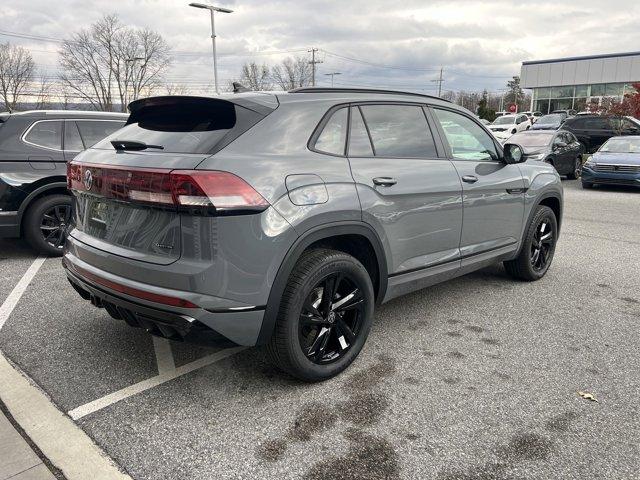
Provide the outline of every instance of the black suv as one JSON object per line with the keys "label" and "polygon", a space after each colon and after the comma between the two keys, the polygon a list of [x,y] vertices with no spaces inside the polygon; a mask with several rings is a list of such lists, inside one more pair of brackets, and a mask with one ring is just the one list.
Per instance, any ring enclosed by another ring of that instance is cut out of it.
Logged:
{"label": "black suv", "polygon": [[640,122],[629,117],[621,117],[590,115],[581,115],[569,118],[562,125],[563,130],[567,130],[575,135],[580,143],[584,145],[585,152],[589,153],[593,153],[611,137],[623,135],[640,135]]}
{"label": "black suv", "polygon": [[29,111],[18,113],[0,113],[0,237],[24,237],[37,252],[49,255],[61,255],[66,225],[70,217],[71,200],[66,187],[66,163],[79,153],[120,128],[125,124],[128,115],[115,113],[70,111]]}

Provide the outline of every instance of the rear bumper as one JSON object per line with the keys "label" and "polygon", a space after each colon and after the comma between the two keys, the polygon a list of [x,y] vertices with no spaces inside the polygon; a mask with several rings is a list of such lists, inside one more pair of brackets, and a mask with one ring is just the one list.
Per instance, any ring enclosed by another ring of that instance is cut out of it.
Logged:
{"label": "rear bumper", "polygon": [[20,225],[18,212],[14,211],[0,211],[0,238],[15,238],[20,236]]}
{"label": "rear bumper", "polygon": [[627,173],[597,172],[587,167],[583,167],[582,174],[582,181],[586,183],[612,184],[619,185],[635,186],[640,187],[640,173]]}
{"label": "rear bumper", "polygon": [[[157,290],[113,275],[90,266],[67,252],[63,258],[63,262],[68,280],[81,297],[89,301],[96,307],[103,308],[114,318],[124,321],[132,327],[143,328],[152,334],[175,340],[181,340],[197,343],[219,343],[252,346],[256,344],[264,316],[264,307],[247,306],[215,310],[198,307],[194,308],[175,307],[132,296],[105,286],[104,283],[125,286],[130,289],[139,291],[143,290],[158,294]],[[162,294],[175,298],[184,298],[186,292],[163,290]],[[91,279],[81,273],[90,271]],[[104,279],[108,282],[95,282],[96,278]]]}

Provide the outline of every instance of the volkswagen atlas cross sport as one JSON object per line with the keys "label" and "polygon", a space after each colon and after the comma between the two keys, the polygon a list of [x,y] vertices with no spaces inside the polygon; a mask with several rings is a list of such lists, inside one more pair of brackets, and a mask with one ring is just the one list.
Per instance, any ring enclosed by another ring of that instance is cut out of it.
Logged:
{"label": "volkswagen atlas cross sport", "polygon": [[247,346],[262,345],[280,368],[305,381],[324,380],[344,370],[360,352],[372,325],[375,304],[501,261],[514,278],[532,281],[544,276],[552,262],[560,227],[562,200],[561,180],[552,166],[539,162],[524,162],[523,150],[515,144],[500,145],[471,113],[436,97],[392,91],[305,88],[276,94],[242,93],[209,98],[187,97],[157,97],[132,102],[127,126],[76,157],[69,165],[68,185],[74,196],[74,221],[67,240],[63,260],[69,280],[80,295],[115,318],[170,339],[198,340],[207,337]]}

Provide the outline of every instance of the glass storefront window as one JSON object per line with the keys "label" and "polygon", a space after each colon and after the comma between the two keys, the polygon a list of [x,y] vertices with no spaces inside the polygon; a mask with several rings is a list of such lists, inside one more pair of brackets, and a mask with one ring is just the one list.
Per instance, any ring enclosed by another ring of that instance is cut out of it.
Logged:
{"label": "glass storefront window", "polygon": [[591,95],[589,85],[579,85],[575,87],[575,93],[576,97],[587,97]]}
{"label": "glass storefront window", "polygon": [[604,84],[597,84],[591,86],[591,96],[604,96],[606,93],[606,85]]}
{"label": "glass storefront window", "polygon": [[534,111],[539,111],[543,113],[544,114],[548,114],[549,112],[549,100],[545,99],[546,100],[538,100],[534,102]]}
{"label": "glass storefront window", "polygon": [[541,88],[536,89],[537,93],[537,98],[540,99],[549,99],[550,89],[549,87],[543,87]]}
{"label": "glass storefront window", "polygon": [[572,108],[572,105],[573,101],[570,97],[569,99],[554,99],[550,101],[550,111],[552,112],[556,110],[568,110]]}
{"label": "glass storefront window", "polygon": [[613,83],[615,84],[606,84],[606,93],[604,93],[608,96],[621,96],[622,94],[623,84],[617,83]]}
{"label": "glass storefront window", "polygon": [[574,101],[573,109],[577,111],[578,112],[587,110],[587,98],[583,97],[579,97],[581,98],[575,98]]}

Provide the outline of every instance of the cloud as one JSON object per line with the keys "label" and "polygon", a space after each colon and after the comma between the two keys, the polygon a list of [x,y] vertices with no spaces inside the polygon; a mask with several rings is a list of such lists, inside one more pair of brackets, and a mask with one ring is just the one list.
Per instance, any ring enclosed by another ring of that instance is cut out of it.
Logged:
{"label": "cloud", "polygon": [[[546,0],[523,2],[512,0],[404,1],[394,2],[375,0],[310,0],[302,2],[291,0],[221,0],[216,3],[234,10],[233,14],[216,16],[220,75],[223,82],[236,78],[244,61],[275,63],[289,55],[304,54],[311,47],[320,48],[319,81],[329,83],[323,72],[342,71],[336,84],[390,87],[434,91],[437,85],[433,81],[440,67],[444,68],[445,88],[456,90],[502,89],[509,77],[519,74],[521,61],[527,60],[626,51],[640,42],[640,31],[637,26],[640,4],[637,0],[612,0],[604,7],[601,0],[583,0],[578,4]],[[209,88],[212,78],[209,22],[205,12],[187,6],[188,0],[57,0],[53,9],[51,0],[3,0],[0,12],[0,29],[62,39],[80,28],[87,27],[105,13],[117,13],[125,24],[155,29],[165,37],[174,50],[174,63],[166,78],[173,83],[186,83],[197,89]],[[40,68],[53,76],[57,70],[56,43],[0,36],[0,41],[10,40],[30,47]],[[272,51],[283,51],[278,54],[258,54]]]}

